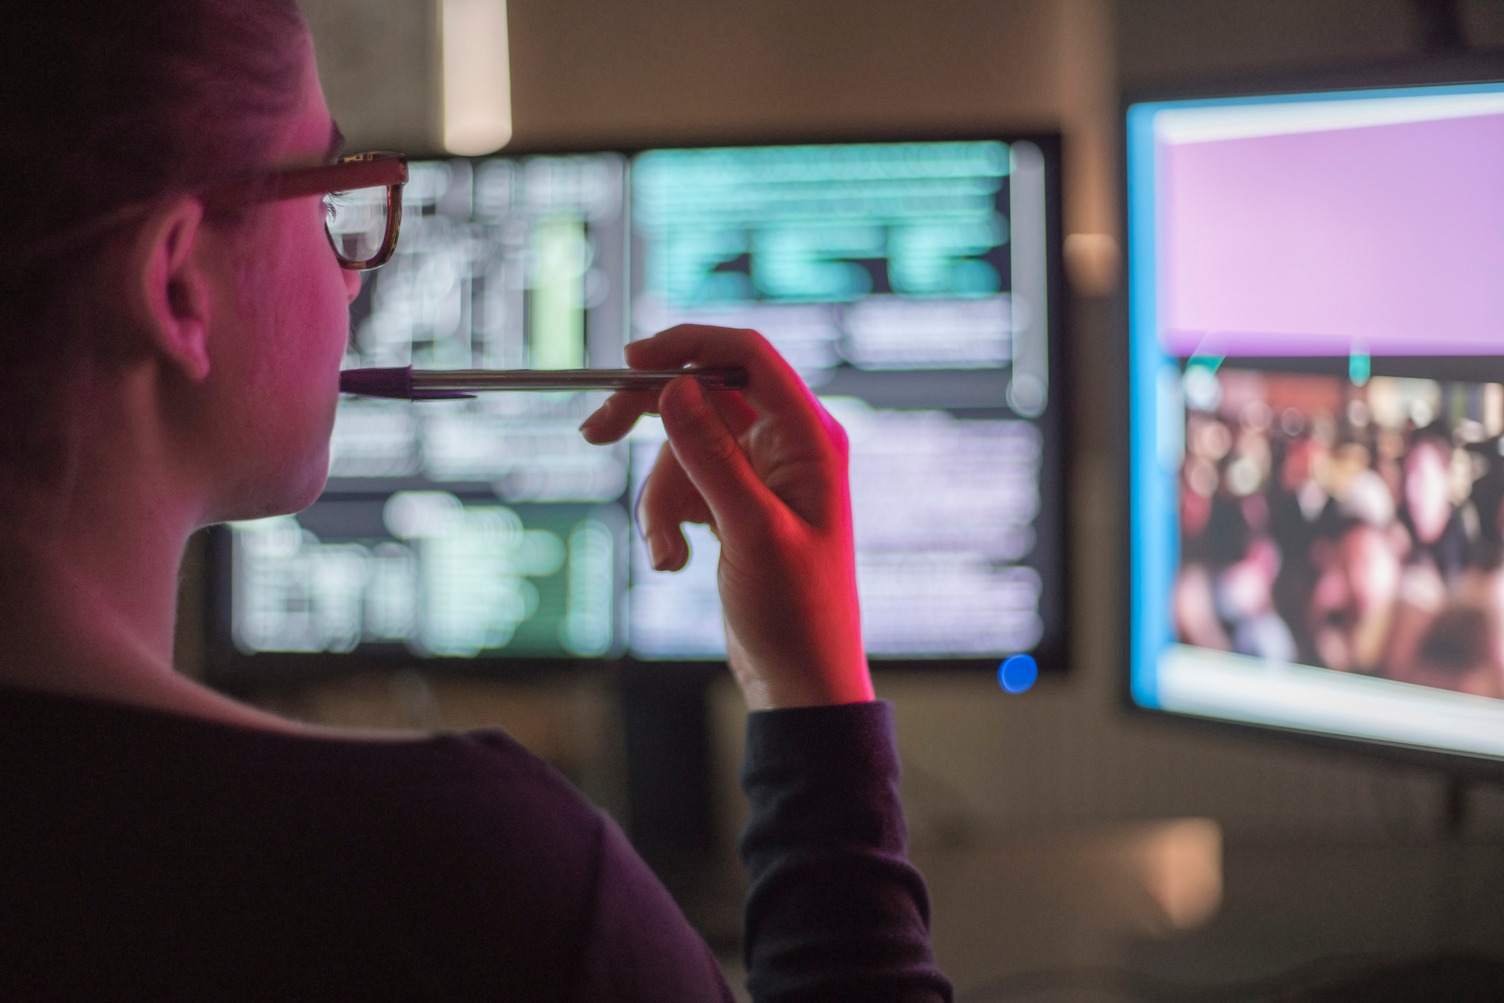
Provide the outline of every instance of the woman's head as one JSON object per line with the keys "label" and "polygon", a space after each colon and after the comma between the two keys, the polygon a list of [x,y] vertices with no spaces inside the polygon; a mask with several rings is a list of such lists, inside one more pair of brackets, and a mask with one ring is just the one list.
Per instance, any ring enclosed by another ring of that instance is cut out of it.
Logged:
{"label": "woman's head", "polygon": [[[208,483],[219,477],[218,517],[252,515],[308,502],[318,487],[345,327],[344,306],[359,284],[340,270],[324,241],[318,197],[275,202],[235,215],[205,213],[193,193],[212,182],[273,167],[317,164],[328,157],[332,127],[317,83],[306,28],[293,0],[78,0],[21,14],[0,35],[0,141],[9,161],[0,203],[7,225],[0,254],[0,464],[48,482],[66,478],[79,412],[99,397],[94,380],[150,370],[165,439],[178,435],[182,462],[204,464]],[[299,471],[278,470],[268,448],[278,434],[286,457]]]}

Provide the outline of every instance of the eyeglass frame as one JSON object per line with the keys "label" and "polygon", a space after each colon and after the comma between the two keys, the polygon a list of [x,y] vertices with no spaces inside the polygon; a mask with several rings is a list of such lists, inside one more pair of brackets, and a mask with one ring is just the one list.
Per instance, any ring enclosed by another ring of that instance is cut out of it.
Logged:
{"label": "eyeglass frame", "polygon": [[371,257],[357,261],[347,259],[335,242],[334,235],[325,227],[326,236],[341,267],[353,271],[375,269],[390,260],[398,239],[402,213],[402,191],[408,179],[406,155],[388,151],[372,151],[340,157],[335,163],[313,167],[281,169],[211,186],[202,191],[206,204],[230,208],[313,195],[379,187],[386,187],[386,227],[381,244]]}
{"label": "eyeglass frame", "polygon": [[[404,154],[387,151],[373,151],[340,157],[335,163],[303,168],[279,169],[205,184],[189,191],[203,201],[206,208],[233,209],[279,200],[374,187],[386,187],[386,229],[380,246],[374,256],[357,262],[347,261],[326,226],[326,236],[341,268],[358,271],[376,268],[387,262],[393,254],[400,229],[403,188],[408,179],[407,159]],[[92,221],[52,235],[0,265],[0,270],[26,269],[59,253],[70,252],[79,241],[90,239],[134,219],[147,209],[151,203],[133,203]]]}

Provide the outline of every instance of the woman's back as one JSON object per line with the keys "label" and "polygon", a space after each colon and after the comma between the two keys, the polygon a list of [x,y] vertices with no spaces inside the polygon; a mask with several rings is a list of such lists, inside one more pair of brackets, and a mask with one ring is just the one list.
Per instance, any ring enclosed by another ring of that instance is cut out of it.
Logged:
{"label": "woman's back", "polygon": [[388,741],[309,738],[224,725],[108,703],[0,689],[0,871],[0,986],[6,999],[322,999],[603,998],[609,984],[625,999],[719,999],[711,954],[613,824],[591,808],[565,780],[502,733]]}

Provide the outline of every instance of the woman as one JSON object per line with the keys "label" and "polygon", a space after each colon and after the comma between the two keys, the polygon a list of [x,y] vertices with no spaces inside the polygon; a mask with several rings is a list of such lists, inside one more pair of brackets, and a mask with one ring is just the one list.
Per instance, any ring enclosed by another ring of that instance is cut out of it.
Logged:
{"label": "woman", "polygon": [[[711,955],[616,829],[539,762],[501,735],[377,738],[313,729],[234,702],[172,672],[173,617],[180,558],[189,535],[203,525],[299,510],[321,491],[356,272],[326,241],[322,193],[305,191],[336,145],[305,28],[292,0],[86,0],[13,18],[0,40],[0,138],[8,155],[0,313],[0,637],[0,969],[4,998],[729,999]],[[742,849],[751,873],[746,946],[750,988],[757,999],[946,999],[950,989],[930,961],[923,882],[905,860],[889,714],[873,697],[860,641],[842,431],[758,335],[683,326],[630,347],[631,366],[740,365],[750,374],[746,394],[707,397],[687,378],[654,396],[616,394],[581,429],[590,442],[619,440],[643,411],[660,410],[670,439],[644,490],[638,515],[657,567],[684,566],[683,521],[709,522],[722,540],[720,579],[731,664],[752,708],[745,779],[753,811]]]}

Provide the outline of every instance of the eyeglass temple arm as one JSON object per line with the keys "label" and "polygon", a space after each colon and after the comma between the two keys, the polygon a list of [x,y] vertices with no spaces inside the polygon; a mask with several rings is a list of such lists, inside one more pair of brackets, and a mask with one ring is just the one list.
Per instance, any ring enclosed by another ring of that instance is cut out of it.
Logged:
{"label": "eyeglass temple arm", "polygon": [[406,184],[409,173],[405,158],[393,157],[368,160],[349,160],[324,167],[303,169],[287,172],[274,180],[271,187],[275,189],[275,198],[289,198],[315,194],[323,194],[336,189],[353,189]]}

